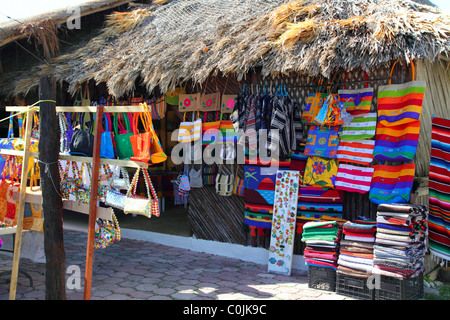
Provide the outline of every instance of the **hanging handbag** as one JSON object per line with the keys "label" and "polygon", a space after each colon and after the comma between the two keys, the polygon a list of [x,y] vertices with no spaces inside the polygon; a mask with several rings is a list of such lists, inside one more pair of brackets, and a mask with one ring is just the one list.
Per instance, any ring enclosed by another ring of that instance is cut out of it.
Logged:
{"label": "hanging handbag", "polygon": [[376,132],[377,122],[377,114],[374,112],[354,116],[352,121],[348,124],[342,124],[342,131],[340,134],[340,140],[361,140],[370,139],[374,137]]}
{"label": "hanging handbag", "polygon": [[189,193],[191,189],[191,187],[189,179],[187,174],[185,173],[181,173],[177,176],[176,183],[177,184],[179,193],[184,195]]}
{"label": "hanging handbag", "polygon": [[[301,121],[307,123],[312,123],[321,109],[324,101],[327,95],[327,94],[321,92],[321,88],[322,87],[318,87],[314,93],[311,93],[306,97],[304,107],[303,105],[302,112]],[[318,82],[319,86],[323,83],[323,79],[321,77]]]}
{"label": "hanging handbag", "polygon": [[385,126],[379,122],[376,130],[374,150],[373,152],[374,159],[381,161],[403,162],[413,160],[417,150],[421,124],[420,121],[415,121],[400,125],[392,126]]}
{"label": "hanging handbag", "polygon": [[[23,229],[26,230],[35,230],[33,231],[43,232],[43,223],[42,208],[41,204],[37,204],[31,203],[26,202],[24,208]],[[38,178],[37,171],[39,171],[39,167],[37,163],[31,168],[30,185],[30,192],[40,192],[40,187],[37,182]]]}
{"label": "hanging handbag", "polygon": [[234,109],[236,101],[237,95],[229,95],[223,94],[221,98],[221,107],[220,109],[221,113],[232,113]]}
{"label": "hanging handbag", "polygon": [[130,186],[130,181],[128,172],[124,167],[120,166],[116,166],[115,168],[116,172],[114,172],[110,183],[110,187],[119,190],[128,190]]}
{"label": "hanging handbag", "polygon": [[[421,119],[421,115],[424,96],[426,85],[425,81],[415,81],[415,69],[412,59],[410,63],[412,71],[412,81],[401,84],[391,84],[391,80],[389,80],[389,84],[378,88],[377,103],[378,119],[379,123],[385,126],[395,126],[417,121]],[[391,77],[397,63],[397,60],[393,65],[390,74]]]}
{"label": "hanging handbag", "polygon": [[308,158],[305,169],[305,173],[303,177],[303,185],[321,187],[334,188],[334,186],[338,168],[336,159],[330,159],[313,156]]}
{"label": "hanging handbag", "polygon": [[10,173],[9,171],[10,181],[7,191],[6,198],[7,203],[5,216],[4,218],[4,222],[11,226],[17,226],[17,221],[18,215],[17,217],[19,201],[14,200],[12,196],[16,193],[19,193],[20,189],[20,182],[18,176],[18,165],[16,161],[10,161],[9,164]]}
{"label": "hanging handbag", "polygon": [[208,122],[207,120],[207,116],[208,112],[205,112],[204,119],[202,123],[202,146],[206,146],[208,145],[216,142],[220,127],[219,115],[219,111],[217,111],[216,116],[216,120],[214,121]]}
{"label": "hanging handbag", "polygon": [[306,156],[315,156],[331,158],[336,158],[336,156],[339,144],[339,135],[338,135],[340,127],[338,126],[334,126],[330,127],[326,126],[311,125],[309,129],[304,151],[303,154]]}
{"label": "hanging handbag", "polygon": [[[76,155],[83,156],[92,157],[93,153],[94,139],[94,135],[90,131],[86,130],[85,125],[86,118],[84,114],[81,115],[82,119],[80,124],[80,128],[75,129],[71,138],[70,145],[70,149],[69,153],[72,155]],[[92,120],[91,125],[92,127]]]}
{"label": "hanging handbag", "polygon": [[340,141],[336,157],[339,162],[348,162],[368,166],[373,160],[375,141],[373,140],[348,140],[346,141]]}
{"label": "hanging handbag", "polygon": [[[148,163],[150,160],[150,150],[151,134],[148,127],[148,122],[144,113],[134,113],[133,118],[133,135],[129,137],[131,143],[133,151],[133,155],[129,160]],[[141,119],[143,126],[143,132],[139,132],[139,119]]]}
{"label": "hanging handbag", "polygon": [[189,178],[190,186],[193,188],[201,188],[203,187],[202,168],[201,166],[200,169],[196,170],[193,167],[189,172]]}
{"label": "hanging handbag", "polygon": [[[346,89],[346,86],[344,84],[344,89],[338,90],[339,101],[342,102],[347,112],[353,116],[361,114],[369,113],[370,111],[373,98],[373,93],[374,89],[370,87],[366,81],[365,88],[359,89]],[[368,80],[368,75],[363,69],[364,75],[366,80]],[[343,81],[346,82],[349,73],[348,71]]]}
{"label": "hanging handbag", "polygon": [[100,157],[102,158],[115,159],[114,142],[114,137],[111,130],[112,126],[110,115],[109,113],[105,113],[103,114],[105,121],[105,129],[102,133],[101,136],[101,140]]}
{"label": "hanging handbag", "polygon": [[192,142],[200,139],[201,135],[202,121],[200,117],[199,118],[199,113],[197,110],[197,120],[193,121],[185,121],[186,113],[184,113],[183,122],[181,122],[179,127],[178,134],[178,142]]}
{"label": "hanging handbag", "polygon": [[375,168],[367,167],[360,167],[341,163],[339,166],[336,178],[335,185],[336,189],[351,192],[357,192],[363,194],[369,192],[373,173]]}
{"label": "hanging handbag", "polygon": [[121,232],[120,227],[118,223],[117,218],[113,212],[112,214],[112,221],[107,220],[99,218],[96,218],[95,224],[94,239],[94,249],[103,249],[111,245],[116,241],[121,241]]}
{"label": "hanging handbag", "polygon": [[122,210],[123,211],[125,206],[126,196],[127,198],[126,194],[121,193],[120,190],[119,190],[111,188],[107,190],[105,197],[105,205],[109,207],[111,207]]}
{"label": "hanging handbag", "polygon": [[195,111],[199,111],[200,107],[201,99],[201,93],[191,94],[185,94],[181,93],[183,94],[179,94],[179,111],[182,112]]}
{"label": "hanging handbag", "polygon": [[151,204],[151,215],[154,216],[159,217],[160,215],[159,199],[158,197],[155,189],[150,178],[147,170],[143,170],[145,176],[147,181],[148,181],[148,185],[152,199]]}
{"label": "hanging handbag", "polygon": [[145,216],[149,218],[151,217],[152,209],[152,202],[149,185],[148,176],[144,174],[144,181],[146,185],[147,193],[147,198],[136,195],[136,189],[138,181],[140,171],[144,169],[138,168],[132,180],[131,185],[127,192],[123,211],[126,214],[134,214],[141,215]]}
{"label": "hanging handbag", "polygon": [[163,162],[167,160],[167,156],[164,151],[162,147],[162,145],[156,132],[153,125],[151,113],[149,112],[148,107],[146,103],[145,104],[144,102],[143,107],[147,115],[148,127],[150,131],[150,160],[152,164],[155,164]]}
{"label": "hanging handbag", "polygon": [[369,195],[369,200],[374,203],[378,204],[385,203],[407,203],[409,200],[412,187],[414,181],[415,169],[415,163],[405,163],[393,166],[381,164],[372,166],[374,169]]}
{"label": "hanging handbag", "polygon": [[216,93],[204,94],[201,95],[200,102],[200,111],[215,111],[220,109],[220,94],[221,93],[217,92]]}
{"label": "hanging handbag", "polygon": [[206,166],[202,166],[202,170],[203,184],[206,185],[214,185],[216,176],[217,168],[215,165],[204,165]]}
{"label": "hanging handbag", "polygon": [[176,87],[174,91],[170,91],[166,93],[165,98],[165,102],[171,105],[178,106],[179,102],[179,95],[185,93],[186,91],[184,87]]}
{"label": "hanging handbag", "polygon": [[7,211],[8,203],[8,191],[10,184],[11,186],[11,181],[6,179],[6,176],[9,175],[9,164],[11,160],[11,156],[7,155],[6,158],[4,166],[2,170],[2,175],[0,183],[0,223],[5,221],[5,216]]}
{"label": "hanging handbag", "polygon": [[118,113],[114,115],[114,124],[115,140],[117,156],[120,160],[129,160],[133,155],[133,149],[131,143],[130,138],[133,134],[130,128],[129,118],[126,113],[122,113],[125,123],[125,128],[119,132],[119,126],[120,120],[119,118],[121,114]]}
{"label": "hanging handbag", "polygon": [[228,174],[221,170],[222,166],[219,168],[219,172],[216,176],[215,186],[216,192],[216,193],[222,196],[230,196],[233,194],[234,180],[234,174]]}
{"label": "hanging handbag", "polygon": [[239,165],[237,165],[237,169],[236,170],[234,183],[233,190],[233,194],[243,197],[244,195],[244,179],[239,176]]}

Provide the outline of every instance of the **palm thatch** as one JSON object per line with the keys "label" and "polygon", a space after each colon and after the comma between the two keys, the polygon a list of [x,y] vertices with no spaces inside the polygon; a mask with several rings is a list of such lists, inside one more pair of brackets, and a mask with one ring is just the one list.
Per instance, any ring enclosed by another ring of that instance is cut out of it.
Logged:
{"label": "palm thatch", "polygon": [[58,81],[69,83],[69,93],[74,93],[81,83],[93,79],[98,83],[105,82],[111,94],[118,97],[131,92],[139,78],[150,93],[157,85],[164,92],[188,80],[201,84],[211,75],[233,75],[242,80],[251,69],[258,68],[263,76],[276,76],[281,74],[298,73],[328,77],[338,69],[350,69],[360,66],[366,70],[399,59],[419,59],[435,61],[442,56],[448,57],[450,52],[450,16],[434,7],[406,0],[303,0],[286,2],[281,0],[172,0],[156,6],[141,7],[129,12],[118,12],[110,16],[101,34],[93,38],[85,45],[55,59],[47,66],[40,66],[27,74],[22,74],[13,86],[13,94],[26,93],[37,85],[37,80],[43,73],[54,75]]}

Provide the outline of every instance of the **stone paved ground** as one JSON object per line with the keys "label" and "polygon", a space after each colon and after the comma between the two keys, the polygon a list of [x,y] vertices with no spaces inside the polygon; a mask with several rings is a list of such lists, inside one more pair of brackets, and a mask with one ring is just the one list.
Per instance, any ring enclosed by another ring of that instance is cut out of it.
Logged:
{"label": "stone paved ground", "polygon": [[[144,241],[123,239],[106,249],[95,250],[92,283],[91,300],[267,300],[346,300],[351,298],[327,291],[309,289],[307,274],[294,272],[291,276],[286,276],[268,273],[265,265],[250,263],[236,259],[182,249]],[[81,289],[71,289],[66,286],[67,300],[82,300],[84,287],[84,271],[87,236],[85,232],[65,231],[64,236],[66,259],[66,268],[72,265],[81,270]],[[44,263],[35,263],[27,259],[21,259],[20,268],[30,274],[33,280],[33,286],[23,274],[19,273],[16,300],[45,300],[45,281],[44,277],[45,267]],[[9,272],[0,276],[0,300],[9,300]],[[12,257],[2,254],[0,258],[0,272],[11,270]],[[66,274],[67,284],[77,284],[72,279],[73,272]]]}

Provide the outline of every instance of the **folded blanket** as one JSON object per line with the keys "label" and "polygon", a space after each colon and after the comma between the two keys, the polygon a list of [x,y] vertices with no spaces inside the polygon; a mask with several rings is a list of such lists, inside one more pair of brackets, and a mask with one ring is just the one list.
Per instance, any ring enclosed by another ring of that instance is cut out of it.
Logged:
{"label": "folded blanket", "polygon": [[409,237],[412,232],[409,230],[396,230],[385,228],[381,228],[381,227],[377,229],[377,233],[380,232],[387,234],[400,235]]}
{"label": "folded blanket", "polygon": [[356,232],[345,230],[343,230],[343,233],[346,235],[354,236],[365,237],[373,237],[375,234],[375,232],[366,233]]}
{"label": "folded blanket", "polygon": [[341,253],[339,256],[339,261],[345,261],[352,262],[358,264],[363,264],[371,266],[373,266],[373,259],[369,258],[366,258],[356,257]]}
{"label": "folded blanket", "polygon": [[394,240],[384,239],[377,237],[375,241],[375,243],[382,245],[396,246],[397,247],[402,248],[406,248],[410,246],[411,244],[411,242],[402,242]]}
{"label": "folded blanket", "polygon": [[395,235],[382,232],[377,232],[376,237],[377,238],[395,241],[404,242],[412,242],[410,237],[407,235]]}
{"label": "folded blanket", "polygon": [[346,240],[356,241],[372,243],[375,241],[375,237],[364,237],[348,235],[345,235],[344,238]]}
{"label": "folded blanket", "polygon": [[349,256],[365,258],[372,259],[374,258],[374,254],[372,253],[363,253],[355,252],[344,250],[341,249],[340,252],[342,254],[344,254]]}
{"label": "folded blanket", "polygon": [[320,239],[307,239],[306,242],[307,245],[325,246],[331,247],[335,247],[338,245],[336,241],[337,240],[328,240],[322,239],[318,238]]}
{"label": "folded blanket", "polygon": [[354,263],[356,262],[349,261],[342,259],[339,258],[338,261],[338,267],[341,266],[347,267],[350,268],[361,271],[365,272],[363,273],[371,274],[373,266],[359,263]]}
{"label": "folded blanket", "polygon": [[338,265],[337,272],[340,274],[361,278],[367,278],[371,276],[371,274],[364,271],[352,268],[347,267],[342,265]]}
{"label": "folded blanket", "polygon": [[309,222],[308,222],[303,225],[303,229],[305,230],[313,228],[319,228],[319,227],[323,228],[332,227],[336,228],[338,225],[339,224],[335,221],[323,221],[325,222],[317,221],[311,221]]}
{"label": "folded blanket", "polygon": [[341,246],[345,246],[346,245],[355,247],[359,247],[368,249],[372,250],[373,248],[373,244],[365,242],[355,241],[343,239],[340,242]]}
{"label": "folded blanket", "polygon": [[340,251],[348,251],[356,253],[371,254],[373,253],[373,248],[364,248],[356,246],[342,245],[340,247]]}
{"label": "folded blanket", "polygon": [[377,207],[379,211],[386,211],[406,213],[412,213],[419,214],[427,210],[425,205],[417,205],[402,203],[396,203],[394,204],[379,204],[378,207]]}
{"label": "folded blanket", "polygon": [[312,235],[307,235],[303,233],[302,236],[301,241],[306,242],[309,240],[319,240],[334,241],[338,240],[338,237],[335,235],[320,234]]}

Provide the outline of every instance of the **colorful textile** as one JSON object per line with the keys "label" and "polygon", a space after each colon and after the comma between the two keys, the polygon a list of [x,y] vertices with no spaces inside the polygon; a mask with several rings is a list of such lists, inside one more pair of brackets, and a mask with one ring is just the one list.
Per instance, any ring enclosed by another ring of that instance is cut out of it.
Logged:
{"label": "colorful textile", "polygon": [[337,153],[337,160],[340,162],[346,162],[364,165],[366,166],[370,164],[373,160],[373,153],[375,144],[375,140],[348,140],[346,141],[340,141]]}
{"label": "colorful textile", "polygon": [[429,236],[428,234],[430,251],[433,256],[450,262],[450,119],[446,119],[434,117],[432,122],[431,148],[429,182],[429,215],[428,220]]}
{"label": "colorful textile", "polygon": [[326,126],[311,125],[309,129],[305,147],[304,151],[304,155],[309,156],[316,156],[330,158],[336,158],[337,151],[339,144],[339,138],[338,134],[340,127],[338,126],[334,126],[330,127]]}
{"label": "colorful textile", "polygon": [[346,125],[342,125],[342,131],[340,135],[341,141],[352,140],[359,140],[370,139],[375,135],[377,124],[377,113],[368,113],[354,116],[352,121]]}
{"label": "colorful textile", "polygon": [[337,171],[338,168],[336,159],[330,159],[313,156],[308,158],[303,179],[303,185],[323,187],[334,188]]}
{"label": "colorful textile", "polygon": [[425,81],[411,81],[403,84],[399,84],[380,86],[379,85],[377,99],[378,120],[382,125],[389,126],[399,125],[420,120],[424,95],[426,87]]}
{"label": "colorful textile", "polygon": [[326,97],[326,94],[321,93],[317,92],[319,93],[314,93],[310,94],[306,97],[305,102],[302,113],[302,118],[301,116],[302,121],[308,123],[312,123],[314,119],[317,115],[319,112]]}
{"label": "colorful textile", "polygon": [[413,121],[402,125],[392,126],[385,126],[378,122],[375,139],[374,156],[375,160],[401,162],[413,160],[417,149],[420,130],[420,121]]}
{"label": "colorful textile", "polygon": [[369,193],[369,200],[374,203],[378,204],[385,203],[405,203],[409,201],[411,190],[413,184],[415,171],[415,163],[411,163],[407,164],[403,164],[395,166],[385,165],[373,165],[374,171],[371,186]]}
{"label": "colorful textile", "polygon": [[275,191],[276,176],[277,170],[288,170],[290,165],[290,161],[271,162],[273,163],[263,164],[260,160],[252,164],[250,160],[246,159],[246,163],[244,166],[244,181],[243,185],[244,189],[244,198],[245,216],[244,221],[251,229],[251,235],[256,236],[256,230],[258,230],[259,234],[263,234],[262,229],[270,229],[272,220]]}
{"label": "colorful textile", "polygon": [[374,168],[366,167],[368,168],[359,167],[351,165],[344,164],[340,164],[339,166],[335,184],[336,189],[350,192],[367,193],[370,189]]}
{"label": "colorful textile", "polygon": [[343,89],[338,91],[340,101],[343,102],[347,112],[352,115],[357,115],[366,113],[370,112],[372,100],[373,100],[373,88],[363,88],[361,89]]}
{"label": "colorful textile", "polygon": [[427,233],[427,220],[428,210],[425,205],[401,204],[379,204],[377,210],[377,226],[376,239],[374,247],[374,264],[373,273],[400,278],[407,278],[419,275],[424,271],[424,259],[426,251],[425,241]]}

